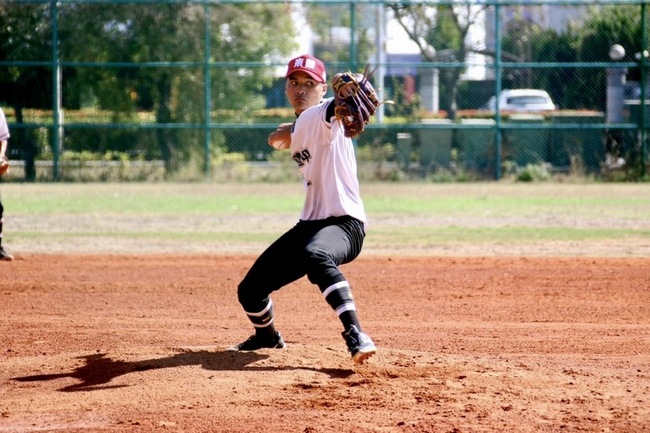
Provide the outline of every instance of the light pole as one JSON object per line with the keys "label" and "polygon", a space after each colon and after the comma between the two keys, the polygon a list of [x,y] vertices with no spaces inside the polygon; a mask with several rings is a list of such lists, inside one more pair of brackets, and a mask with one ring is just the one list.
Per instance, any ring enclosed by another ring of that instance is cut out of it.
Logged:
{"label": "light pole", "polygon": [[[627,68],[623,67],[610,66],[606,68],[607,78],[606,103],[606,123],[610,124],[625,123],[627,120],[625,114],[625,93]],[[620,129],[612,127],[605,131],[606,140],[605,157],[604,165],[609,169],[615,169],[623,167],[625,163],[625,159],[621,156],[621,144],[623,137]],[[610,47],[609,54],[610,59],[615,62],[621,61],[625,56],[625,50],[623,46],[619,44],[615,44]]]}
{"label": "light pole", "polygon": [[[624,117],[624,106],[626,75],[626,68],[620,67],[609,67],[607,70],[607,86],[606,105],[607,123],[622,123],[625,121]],[[619,61],[623,59],[625,55],[625,50],[620,44],[615,44],[610,47],[609,56],[612,61]]]}

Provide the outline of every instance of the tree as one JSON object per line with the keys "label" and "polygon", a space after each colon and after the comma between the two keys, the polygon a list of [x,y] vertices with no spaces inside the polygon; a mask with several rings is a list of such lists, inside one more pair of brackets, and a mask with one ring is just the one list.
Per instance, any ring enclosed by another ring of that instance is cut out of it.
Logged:
{"label": "tree", "polygon": [[[208,77],[203,66],[206,19],[210,30],[210,62],[259,62],[288,52],[293,42],[293,29],[289,14],[283,5],[267,5],[256,3],[217,5],[208,7],[181,4],[127,5],[84,4],[69,5],[63,14],[66,19],[62,20],[62,37],[65,57],[76,61],[170,63],[170,66],[121,68],[79,68],[77,75],[78,91],[93,95],[101,107],[113,110],[117,116],[127,116],[137,108],[152,107],[158,123],[202,122],[205,117],[203,94],[205,80],[210,78],[213,107],[246,111],[260,107],[261,99],[256,93],[273,78],[266,68],[241,68],[236,66],[211,69]],[[193,146],[184,139],[178,130],[160,127],[157,131],[157,141],[168,172],[175,172],[180,158],[188,158]],[[171,62],[196,63],[197,67],[175,67]]]}
{"label": "tree", "polygon": [[[622,61],[634,61],[634,54],[647,49],[647,45],[642,41],[641,32],[641,14],[639,5],[607,5],[597,9],[592,8],[579,33],[579,60],[586,62],[602,62],[611,61],[609,57],[609,48],[616,43],[620,44],[626,48],[626,56]],[[594,74],[593,71],[580,71],[579,86],[574,90],[584,98],[586,104],[604,109],[604,100],[601,96],[605,93],[606,83],[605,71],[601,69]],[[638,69],[636,68],[630,72],[630,78],[635,81],[639,81]]]}
{"label": "tree", "polygon": [[[388,5],[400,25],[417,45],[425,62],[464,62],[469,52],[484,53],[477,47],[466,45],[468,32],[478,21],[483,11],[483,7],[469,4],[449,5],[451,4],[438,5],[406,3],[394,3]],[[463,67],[443,67],[440,73],[441,107],[449,112],[449,116],[453,119],[457,110],[457,101],[459,80],[464,71]]]}
{"label": "tree", "polygon": [[[0,20],[3,24],[0,28],[0,61],[45,61],[51,57],[51,29],[49,19],[49,4],[32,4],[20,5],[2,1],[0,5]],[[52,86],[52,72],[49,68],[38,66],[12,66],[8,67],[0,67],[0,86],[3,90],[0,94],[0,103],[13,107],[17,124],[24,124],[24,108],[47,108],[51,106]],[[10,152],[19,151],[25,161],[25,178],[30,181],[36,179],[35,160],[38,150],[34,134],[25,129],[20,128],[12,132]]]}
{"label": "tree", "polygon": [[[514,53],[518,61],[567,63],[582,62],[609,62],[608,48],[616,42],[628,48],[625,61],[634,61],[634,53],[641,51],[641,30],[639,5],[610,5],[590,8],[583,22],[570,25],[562,32],[558,33],[551,29],[543,29],[532,23],[516,18],[507,23],[503,37],[503,51]],[[533,75],[529,69],[527,75],[508,76],[518,86],[526,86],[543,88],[549,91],[553,98],[561,107],[577,109],[584,108],[604,110],[606,81],[605,71],[602,67],[590,68],[561,67],[553,68],[535,69]],[[629,79],[638,80],[637,69],[630,72]]]}
{"label": "tree", "polygon": [[[532,87],[544,89],[548,91],[557,105],[562,108],[577,108],[586,106],[581,99],[580,93],[574,90],[574,84],[580,81],[579,76],[581,69],[577,68],[562,67],[554,68],[536,69],[535,80],[531,83]],[[559,34],[552,30],[547,29],[535,35],[531,41],[532,49],[531,61],[544,61],[562,63],[570,63],[578,61],[579,42],[573,29],[569,28],[564,32]],[[593,74],[593,69],[588,72]]]}
{"label": "tree", "polygon": [[[317,36],[314,50],[316,56],[326,63],[331,62],[347,65],[351,68],[356,65],[359,73],[369,60],[375,48],[375,44],[370,38],[368,29],[374,25],[374,14],[367,13],[367,5],[343,4],[324,5],[320,4],[309,4],[306,9],[306,19]],[[356,48],[356,58],[352,58],[351,44],[353,40]],[[358,21],[353,29],[351,14],[353,10]],[[354,36],[350,31],[355,32]]]}
{"label": "tree", "polygon": [[[517,15],[506,23],[502,39],[502,51],[508,54],[509,59],[518,62],[545,62],[572,63],[578,61],[579,41],[575,32],[572,27],[567,28],[565,32],[559,34],[553,29],[544,28],[532,21]],[[573,108],[579,103],[580,99],[575,97],[570,88],[575,85],[579,68],[510,68],[504,71],[504,78],[508,85],[517,88],[538,88],[547,90],[557,105],[566,108]]]}

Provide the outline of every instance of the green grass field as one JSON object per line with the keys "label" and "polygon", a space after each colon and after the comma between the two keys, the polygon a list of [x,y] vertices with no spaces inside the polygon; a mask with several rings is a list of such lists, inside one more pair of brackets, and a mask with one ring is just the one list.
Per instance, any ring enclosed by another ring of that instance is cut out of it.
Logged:
{"label": "green grass field", "polygon": [[[619,184],[505,183],[448,184],[416,183],[365,183],[362,188],[370,224],[364,252],[382,254],[448,254],[466,255],[489,254],[650,256],[650,189],[647,184]],[[304,193],[299,183],[275,184],[148,183],[38,184],[11,184],[0,185],[5,212],[5,245],[14,252],[211,252],[256,253],[297,221]]]}

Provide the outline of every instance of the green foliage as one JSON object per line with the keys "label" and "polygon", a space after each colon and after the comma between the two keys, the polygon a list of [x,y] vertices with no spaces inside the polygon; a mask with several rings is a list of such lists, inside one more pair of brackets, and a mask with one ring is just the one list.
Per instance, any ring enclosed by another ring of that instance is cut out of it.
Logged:
{"label": "green foliage", "polygon": [[[49,4],[16,4],[16,2],[2,1],[0,7],[0,61],[40,61],[51,57],[51,49],[49,43],[51,28],[49,21],[45,18],[49,12]],[[38,66],[1,66],[0,73],[0,104],[15,107],[20,110],[24,107],[45,107],[50,102],[52,78],[50,69]]]}
{"label": "green foliage", "polygon": [[[110,152],[102,153],[86,151],[75,152],[71,151],[63,151],[60,156],[59,162],[61,171],[60,180],[74,182],[145,181],[160,181],[163,177],[163,166],[155,161],[144,161],[141,156],[133,156],[123,152]],[[36,180],[47,180],[48,174],[37,169]],[[53,157],[47,154],[43,157]]]}
{"label": "green foliage", "polygon": [[[608,55],[609,47],[616,42],[626,47],[626,58],[622,61],[634,61],[634,54],[642,49],[639,43],[641,39],[640,5],[601,5],[590,8],[586,19],[581,23],[574,23],[559,34],[550,29],[542,29],[524,18],[515,18],[508,23],[503,36],[504,61],[556,62],[563,63],[574,62],[607,62],[611,61]],[[547,89],[557,104],[566,109],[579,109],[587,107],[605,110],[603,91],[606,86],[605,68],[547,68],[532,70],[528,68],[516,69],[512,68],[506,71],[508,85],[512,87],[530,87]],[[638,73],[633,69],[630,73],[631,78],[638,81]]]}
{"label": "green foliage", "polygon": [[367,166],[371,168],[371,173],[368,175],[374,180],[399,180],[400,176],[400,171],[398,166],[394,164],[387,164],[395,159],[395,149],[393,143],[383,143],[376,141],[363,146],[356,147],[356,157],[360,166]]}
{"label": "green foliage", "polygon": [[445,169],[439,169],[429,175],[428,174],[428,178],[431,182],[436,183],[445,183],[454,182],[455,178],[454,174],[450,171]]}
{"label": "green foliage", "polygon": [[[633,61],[634,54],[646,48],[640,46],[641,36],[641,14],[639,5],[605,5],[600,8],[592,8],[579,34],[579,61],[591,62],[596,61],[612,61],[609,57],[609,47],[616,43],[623,45],[626,50],[626,61]],[[597,71],[587,70],[580,70],[576,72],[577,78],[571,88],[572,96],[584,102],[585,105],[605,108],[605,102],[600,89],[606,88],[606,72],[602,69]],[[638,74],[633,81],[639,81],[638,72],[633,69],[632,74]]]}
{"label": "green foliage", "polygon": [[[582,107],[589,106],[581,96],[581,90],[575,90],[581,79],[579,76],[580,70],[575,68],[551,68],[538,70],[531,86],[547,90],[556,104],[564,109],[578,109]],[[558,34],[551,30],[540,32],[536,37],[538,41],[533,47],[533,60],[541,61],[574,62],[578,61],[577,53],[579,44],[573,29],[569,28],[566,32]],[[594,70],[589,69],[588,74],[594,74]],[[591,82],[592,88],[598,88]]]}
{"label": "green foliage", "polygon": [[[370,61],[375,49],[375,44],[368,30],[374,27],[374,14],[368,11],[368,5],[358,4],[323,4],[313,3],[305,6],[307,11],[306,18],[318,36],[314,46],[315,55],[326,63],[330,76],[345,69],[361,69]],[[355,8],[355,15],[356,25],[353,30],[355,31],[355,53],[351,52],[349,29],[351,28],[351,7]]]}
{"label": "green foliage", "polygon": [[[329,66],[360,66],[373,56],[375,42],[368,30],[375,25],[374,5],[358,3],[285,4],[261,2],[195,4],[184,2],[76,2],[0,1],[0,60],[48,62],[52,57],[51,8],[57,7],[60,57],[63,62],[63,105],[66,127],[62,148],[75,154],[76,161],[85,160],[87,153],[102,158],[112,152],[153,161],[164,160],[169,172],[188,166],[199,177],[207,160],[214,160],[225,154],[244,154],[247,161],[268,161],[274,154],[266,144],[266,137],[275,124],[293,120],[292,108],[264,109],[267,90],[276,77],[277,62],[293,51],[295,27],[293,7],[301,7],[317,35],[316,50]],[[450,62],[452,67],[440,67],[441,112],[424,114],[419,96],[408,94],[405,82],[391,77],[386,84],[387,95],[398,103],[385,106],[385,125],[416,122],[423,117],[493,117],[484,111],[459,111],[454,102],[472,96],[472,89],[457,93],[466,52],[474,50],[463,42],[474,20],[468,4],[397,3],[387,5],[420,47],[423,61]],[[625,62],[634,62],[634,54],[647,47],[641,36],[641,4],[596,5],[582,23],[571,24],[561,33],[535,25],[522,14],[508,21],[502,47],[505,61],[560,62],[608,62],[608,47],[617,42],[626,48]],[[0,69],[0,103],[14,106],[7,113],[15,123],[39,123],[12,131],[11,151],[16,159],[53,158],[52,112],[35,112],[34,107],[52,107],[52,70],[48,67],[14,65]],[[563,109],[604,109],[605,67],[505,67],[503,85],[546,88]],[[395,157],[382,155],[382,143],[396,144],[395,130],[370,129],[357,141],[362,153],[366,147],[382,171]],[[606,173],[613,179],[638,180],[644,168],[638,157],[630,156],[624,172]],[[211,130],[210,152],[206,157],[204,123],[206,118],[220,126]],[[206,107],[203,83],[210,79],[210,107]],[[541,175],[525,167],[519,174],[534,180]],[[629,67],[628,80],[638,80],[639,68]],[[354,23],[355,46],[350,44],[347,32]],[[506,5],[508,9],[524,11],[529,5]],[[163,127],[139,126],[139,122],[169,124]],[[269,127],[242,128],[240,124],[269,124]],[[115,127],[114,122],[135,125]],[[238,126],[221,127],[229,122]],[[508,121],[508,112],[500,120]],[[70,62],[84,62],[74,67]]]}
{"label": "green foliage", "polygon": [[387,104],[384,109],[387,116],[394,117],[404,117],[410,121],[414,121],[421,110],[421,101],[419,95],[408,95],[406,89],[404,78],[398,77],[389,77],[387,85],[386,94],[387,98],[394,101],[394,104]]}
{"label": "green foliage", "polygon": [[463,42],[464,34],[452,5],[441,5],[437,7],[437,13],[435,16],[435,20],[431,25],[427,39],[427,42],[438,51],[445,50],[453,50],[457,51],[463,49],[464,41]]}
{"label": "green foliage", "polygon": [[[66,69],[62,98],[66,109],[85,107],[97,108],[111,112],[111,122],[131,120],[139,109],[154,113],[157,123],[200,123],[205,119],[204,85],[208,78],[202,62],[238,62],[228,67],[209,70],[213,107],[246,113],[266,106],[262,90],[274,79],[270,68],[249,68],[244,71],[237,63],[244,62],[258,62],[288,54],[294,47],[292,35],[295,31],[291,17],[283,4],[253,3],[200,5],[169,3],[154,4],[90,3],[57,3],[60,58],[73,62],[91,62],[99,66]],[[0,8],[0,21],[11,24],[0,29],[0,40],[16,41],[10,44],[0,43],[0,58],[22,60],[51,58],[51,52],[45,42],[39,50],[33,41],[47,41],[51,16],[44,12],[50,7],[49,3],[31,7],[2,4]],[[155,141],[168,170],[175,170],[181,161],[187,161],[192,153],[182,142],[182,134],[167,130],[157,130]],[[11,82],[2,88],[15,89],[20,98],[10,98],[9,91],[1,96],[14,104],[35,106],[25,85],[22,91],[19,82],[51,82],[51,72],[47,79],[36,80],[29,73],[18,68],[9,75],[0,70],[0,83]],[[98,64],[103,62],[132,64],[182,62],[200,66],[140,67],[117,68]],[[205,55],[205,43],[210,43],[209,59]],[[42,91],[42,95],[50,95],[52,91]]]}
{"label": "green foliage", "polygon": [[623,45],[626,49],[626,56],[623,61],[633,61],[635,53],[640,51],[644,48],[638,43],[641,39],[641,16],[640,5],[604,5],[598,8],[591,8],[590,13],[585,21],[580,33],[580,49],[579,53],[581,61],[610,61],[609,54],[609,47],[616,43]]}
{"label": "green foliage", "polygon": [[525,182],[546,181],[551,180],[552,176],[550,172],[547,164],[528,164],[524,167],[516,170],[515,177],[516,181],[521,182]]}

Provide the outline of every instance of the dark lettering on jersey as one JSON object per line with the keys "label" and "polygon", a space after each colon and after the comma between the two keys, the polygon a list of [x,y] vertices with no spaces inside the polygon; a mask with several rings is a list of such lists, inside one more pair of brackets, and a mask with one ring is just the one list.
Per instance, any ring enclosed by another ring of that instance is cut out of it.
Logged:
{"label": "dark lettering on jersey", "polygon": [[303,149],[302,151],[296,152],[292,155],[293,160],[297,163],[299,167],[303,167],[306,163],[310,161],[312,157],[308,149]]}

